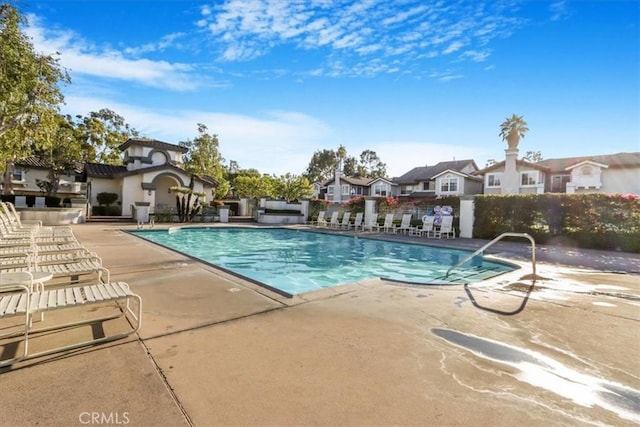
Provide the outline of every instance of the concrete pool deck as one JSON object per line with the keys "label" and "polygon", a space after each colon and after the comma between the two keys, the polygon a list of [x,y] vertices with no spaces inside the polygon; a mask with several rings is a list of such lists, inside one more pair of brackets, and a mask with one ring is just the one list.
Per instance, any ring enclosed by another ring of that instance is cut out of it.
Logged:
{"label": "concrete pool deck", "polygon": [[[113,279],[125,281],[143,298],[143,326],[138,336],[70,353],[28,360],[0,371],[0,415],[3,426],[120,424],[136,426],[307,425],[364,426],[413,425],[636,425],[640,418],[640,255],[538,247],[538,281],[531,287],[528,245],[508,242],[497,244],[493,253],[522,265],[522,269],[480,284],[468,286],[407,286],[374,280],[288,299],[216,269],[122,232],[123,224],[85,224],[72,226],[80,242],[101,256]],[[483,241],[456,239],[426,243],[473,249],[480,247]],[[81,310],[52,312],[56,317],[72,316]],[[0,340],[2,359],[13,347]],[[417,237],[385,236],[415,242]],[[124,321],[108,327],[125,328]],[[46,345],[51,336],[34,345]]]}

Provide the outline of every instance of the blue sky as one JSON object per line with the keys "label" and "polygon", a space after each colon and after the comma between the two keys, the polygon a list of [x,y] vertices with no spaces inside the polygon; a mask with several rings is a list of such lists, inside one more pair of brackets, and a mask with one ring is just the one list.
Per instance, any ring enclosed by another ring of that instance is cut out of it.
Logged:
{"label": "blue sky", "polygon": [[520,155],[539,150],[545,159],[640,150],[640,3],[636,1],[474,1],[380,0],[32,1],[18,3],[30,22],[26,30],[38,52],[60,52],[60,63],[69,70],[73,83],[63,88],[66,100],[63,112],[80,115],[110,107],[145,136],[173,143],[197,137],[197,122],[219,135],[221,155],[245,168],[255,168],[266,174],[303,173],[314,151],[345,146],[349,155],[358,157],[364,149],[373,149],[386,164],[390,176],[398,176],[415,167],[455,159],[474,159],[480,168],[490,159],[503,160],[506,144],[498,137],[500,122],[515,113],[524,116],[530,130],[520,145]]}

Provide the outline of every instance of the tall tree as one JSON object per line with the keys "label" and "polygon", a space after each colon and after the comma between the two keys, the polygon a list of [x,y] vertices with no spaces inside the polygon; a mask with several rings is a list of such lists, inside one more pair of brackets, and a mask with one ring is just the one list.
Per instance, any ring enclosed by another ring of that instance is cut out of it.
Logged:
{"label": "tall tree", "polygon": [[364,150],[360,156],[360,164],[366,173],[362,175],[368,178],[375,178],[386,177],[386,164],[382,162],[376,152],[371,150]]}
{"label": "tall tree", "polygon": [[283,199],[287,201],[303,198],[308,198],[312,196],[313,192],[313,186],[306,177],[296,175],[288,173],[281,176],[275,180],[274,186],[275,196]]}
{"label": "tall tree", "polygon": [[524,157],[523,155],[523,160],[533,163],[535,163],[543,161],[543,157],[540,151],[527,151],[525,155]]}
{"label": "tall tree", "polygon": [[225,169],[223,165],[224,160],[219,151],[219,142],[217,134],[209,134],[207,126],[201,123],[197,124],[199,135],[192,140],[180,142],[181,146],[185,147],[189,150],[183,158],[185,169],[192,174],[208,176],[213,177],[218,183],[214,194],[214,198],[225,198],[230,189],[230,185],[225,178]]}
{"label": "tall tree", "polygon": [[338,156],[335,150],[324,149],[315,151],[306,170],[306,177],[311,182],[322,182],[328,180],[334,175]]}
{"label": "tall tree", "polygon": [[61,175],[73,173],[76,167],[76,162],[81,160],[82,156],[82,147],[77,137],[76,130],[69,116],[58,115],[54,123],[49,129],[49,139],[48,143],[34,147],[33,154],[48,168],[48,181],[41,182],[39,186],[46,191],[47,195],[52,196],[56,196],[59,186]]}
{"label": "tall tree", "polygon": [[60,67],[56,57],[36,53],[30,40],[21,30],[20,25],[28,23],[15,7],[3,2],[0,6],[0,163],[4,164],[4,191],[8,194],[13,192],[12,182],[15,160],[29,155],[32,144],[36,143],[41,144],[47,138],[39,138],[40,132],[53,122],[64,99],[58,84],[71,82],[68,73]]}
{"label": "tall tree", "polygon": [[507,141],[509,149],[517,149],[520,139],[523,139],[525,135],[529,130],[526,121],[520,116],[513,114],[512,117],[506,119],[501,125],[501,130],[499,135],[503,141]]}
{"label": "tall tree", "polygon": [[117,148],[129,139],[138,136],[138,132],[127,123],[124,118],[112,110],[104,108],[96,112],[91,112],[85,116],[76,116],[76,125],[78,137],[83,145],[83,161],[90,162],[96,162],[117,165],[122,164],[121,151]]}
{"label": "tall tree", "polygon": [[258,198],[264,196],[275,196],[274,189],[274,180],[271,176],[265,175],[261,176],[249,175],[240,175],[233,181],[235,190],[240,198]]}
{"label": "tall tree", "polygon": [[344,159],[343,164],[343,168],[342,170],[345,176],[361,176],[360,172],[358,168],[358,163],[356,158],[352,156],[348,156]]}

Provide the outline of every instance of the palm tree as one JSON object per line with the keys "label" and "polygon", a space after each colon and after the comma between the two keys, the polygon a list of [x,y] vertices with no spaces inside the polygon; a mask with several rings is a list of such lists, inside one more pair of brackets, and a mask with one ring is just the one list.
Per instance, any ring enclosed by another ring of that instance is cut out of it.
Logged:
{"label": "palm tree", "polygon": [[524,137],[528,129],[526,121],[524,121],[523,117],[513,114],[511,118],[507,118],[501,125],[501,131],[499,136],[502,137],[502,141],[506,140],[508,144],[509,149],[517,149],[520,139]]}

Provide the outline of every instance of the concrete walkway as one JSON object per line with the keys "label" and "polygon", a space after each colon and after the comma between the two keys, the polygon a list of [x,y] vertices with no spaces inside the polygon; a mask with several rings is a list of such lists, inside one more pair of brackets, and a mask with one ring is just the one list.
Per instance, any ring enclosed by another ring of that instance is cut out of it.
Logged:
{"label": "concrete walkway", "polygon": [[[3,426],[121,424],[136,426],[223,425],[294,426],[555,425],[636,425],[640,420],[640,259],[639,255],[538,247],[538,280],[531,286],[527,244],[502,243],[490,252],[522,265],[521,270],[473,286],[408,286],[374,280],[287,298],[198,262],[124,233],[121,224],[85,224],[72,227],[81,242],[101,255],[114,280],[126,281],[143,299],[143,325],[139,336],[66,354],[24,361],[0,372],[0,418]],[[482,241],[458,239],[428,243],[467,248],[481,247]],[[80,310],[52,312],[56,317],[82,315]],[[16,347],[0,340],[1,358]],[[36,346],[46,346],[58,338],[53,336],[34,341]],[[113,330],[128,326],[121,320],[105,326]],[[415,237],[382,236],[415,241]],[[90,327],[76,334],[96,333]]]}

